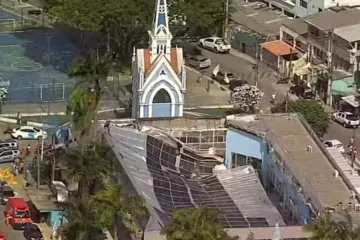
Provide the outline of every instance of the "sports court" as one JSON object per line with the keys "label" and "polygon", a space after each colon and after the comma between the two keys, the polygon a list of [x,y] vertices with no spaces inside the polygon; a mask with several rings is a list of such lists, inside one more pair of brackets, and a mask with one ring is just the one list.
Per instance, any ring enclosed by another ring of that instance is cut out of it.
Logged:
{"label": "sports court", "polygon": [[[5,33],[0,33],[0,86],[8,88],[7,98],[6,103],[27,102],[51,102],[67,100],[73,88],[75,80],[68,78],[67,73],[73,58],[79,50],[60,32],[53,28],[47,28],[21,32]],[[0,12],[0,26],[4,19],[13,19],[17,22],[19,17],[1,9]]]}

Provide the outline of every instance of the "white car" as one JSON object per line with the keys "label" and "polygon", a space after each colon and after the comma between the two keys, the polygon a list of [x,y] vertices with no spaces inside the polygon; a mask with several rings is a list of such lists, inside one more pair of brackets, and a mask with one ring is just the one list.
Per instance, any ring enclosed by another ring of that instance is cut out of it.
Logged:
{"label": "white car", "polygon": [[333,147],[337,148],[338,149],[340,153],[344,154],[345,153],[345,149],[343,144],[338,140],[334,139],[335,140],[327,140],[322,143],[324,144],[326,148]]}
{"label": "white car", "polygon": [[345,128],[350,127],[354,128],[358,128],[360,124],[360,121],[358,116],[350,112],[334,112],[332,116],[332,120],[337,122],[343,125]]}
{"label": "white car", "polygon": [[218,37],[208,37],[210,38],[206,38],[200,39],[199,43],[202,48],[205,48],[213,51],[217,53],[229,53],[232,46],[223,39]]}
{"label": "white car", "polygon": [[21,127],[14,128],[11,135],[13,136],[11,137],[18,139],[18,140],[25,139],[36,139],[41,140],[42,138],[46,139],[47,135],[46,131],[41,130],[35,127],[29,126],[19,126]]}

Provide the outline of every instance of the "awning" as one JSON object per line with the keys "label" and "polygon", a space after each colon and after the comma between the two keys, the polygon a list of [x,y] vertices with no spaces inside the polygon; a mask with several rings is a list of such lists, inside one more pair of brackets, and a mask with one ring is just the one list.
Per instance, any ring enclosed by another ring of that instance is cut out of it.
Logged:
{"label": "awning", "polygon": [[298,53],[300,52],[293,47],[285,42],[280,40],[275,40],[277,41],[266,42],[261,44],[261,47],[265,49],[276,56],[283,56],[288,55],[294,53]]}
{"label": "awning", "polygon": [[351,96],[347,96],[340,98],[344,101],[350,105],[356,108],[360,107],[359,106],[359,102],[355,97],[354,95],[349,95]]}
{"label": "awning", "polygon": [[356,91],[356,86],[353,75],[352,76],[341,79],[335,80],[332,83],[332,95],[335,95],[346,96],[354,94]]}

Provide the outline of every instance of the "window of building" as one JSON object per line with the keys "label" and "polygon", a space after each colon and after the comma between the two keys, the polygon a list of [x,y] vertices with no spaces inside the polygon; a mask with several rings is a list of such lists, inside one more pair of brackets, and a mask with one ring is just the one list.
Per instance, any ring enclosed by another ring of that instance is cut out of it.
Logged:
{"label": "window of building", "polygon": [[300,6],[307,9],[307,2],[303,0],[300,0]]}
{"label": "window of building", "polygon": [[171,103],[171,98],[168,92],[164,89],[160,89],[156,94],[153,100],[153,103]]}
{"label": "window of building", "polygon": [[318,12],[321,12],[324,11],[320,8],[318,8]]}
{"label": "window of building", "polygon": [[240,166],[248,165],[252,165],[254,169],[261,170],[261,159],[259,159],[251,157],[236,153],[232,153],[231,157],[232,159],[232,168]]}

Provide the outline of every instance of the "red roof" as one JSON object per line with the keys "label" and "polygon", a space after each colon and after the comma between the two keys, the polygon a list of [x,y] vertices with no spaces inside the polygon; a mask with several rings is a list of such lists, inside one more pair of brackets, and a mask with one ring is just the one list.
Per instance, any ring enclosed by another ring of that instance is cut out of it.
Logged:
{"label": "red roof", "polygon": [[265,49],[276,56],[282,56],[287,55],[293,53],[298,53],[298,50],[297,50],[290,45],[285,42],[280,40],[275,40],[277,41],[266,42],[261,44],[261,47]]}
{"label": "red roof", "polygon": [[[171,48],[170,57],[170,63],[172,67],[176,74],[179,74],[178,63],[177,49],[175,48]],[[148,73],[150,70],[152,66],[151,59],[151,54],[149,49],[144,49],[144,67],[145,73]],[[156,59],[153,61],[156,62]]]}
{"label": "red roof", "polygon": [[15,208],[22,209],[27,209],[28,207],[28,206],[24,199],[19,197],[12,197],[8,199],[8,204],[10,204],[14,206]]}

